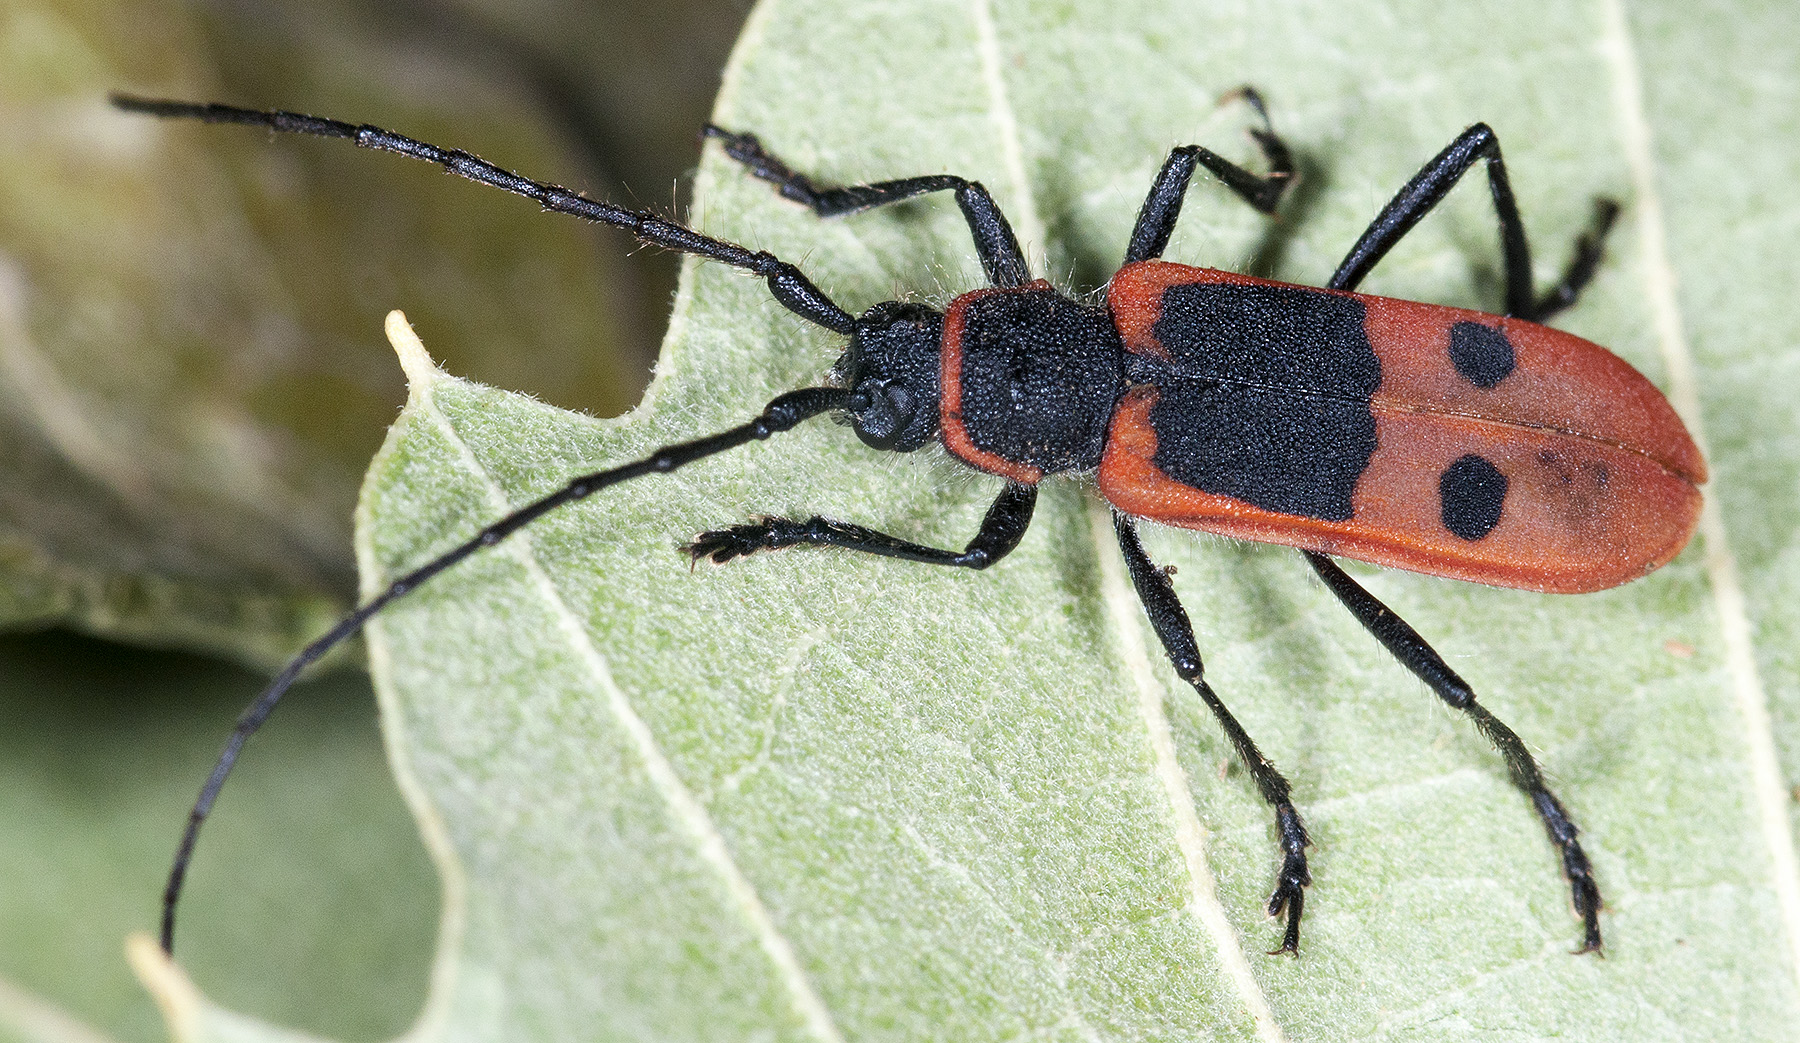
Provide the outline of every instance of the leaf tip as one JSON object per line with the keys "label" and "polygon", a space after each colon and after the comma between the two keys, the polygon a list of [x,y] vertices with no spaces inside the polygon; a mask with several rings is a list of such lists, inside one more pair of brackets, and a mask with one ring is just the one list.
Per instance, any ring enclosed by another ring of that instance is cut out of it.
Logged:
{"label": "leaf tip", "polygon": [[427,388],[439,379],[442,375],[403,313],[398,309],[388,312],[385,321],[385,332],[397,355],[410,387],[415,392]]}
{"label": "leaf tip", "polygon": [[189,977],[167,952],[147,933],[134,932],[125,939],[125,956],[134,973],[161,1010],[173,1038],[190,1039],[195,1037],[202,1003],[201,996]]}

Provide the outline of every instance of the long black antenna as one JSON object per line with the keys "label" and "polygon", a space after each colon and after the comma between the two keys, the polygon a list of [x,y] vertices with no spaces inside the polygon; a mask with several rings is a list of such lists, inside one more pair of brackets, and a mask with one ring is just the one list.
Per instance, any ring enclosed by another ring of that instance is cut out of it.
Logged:
{"label": "long black antenna", "polygon": [[830,300],[798,268],[765,251],[756,251],[705,235],[647,211],[635,211],[588,198],[566,188],[526,178],[482,160],[464,150],[440,148],[381,128],[279,110],[257,110],[212,103],[194,103],[112,94],[111,102],[122,110],[161,117],[258,126],[280,132],[350,140],[359,147],[395,153],[440,165],[449,173],[534,200],[546,210],[624,229],[646,244],[703,257],[763,276],[775,300],[808,321],[846,336],[853,330],[854,318]]}
{"label": "long black antenna", "polygon": [[754,420],[705,438],[666,446],[635,462],[577,477],[559,490],[522,507],[480,530],[476,535],[393,581],[383,592],[358,607],[297,654],[242,713],[191,810],[164,890],[161,929],[161,948],[172,954],[175,911],[198,834],[245,743],[261,726],[303,670],[360,629],[384,607],[480,549],[494,545],[541,516],[561,506],[579,501],[606,487],[646,475],[670,472],[687,464],[791,428],[806,419],[831,410],[861,411],[869,406],[868,394],[845,389],[820,387],[797,390],[777,397]]}
{"label": "long black antenna", "polygon": [[[191,810],[164,892],[161,937],[163,950],[172,953],[175,911],[198,834],[242,749],[304,669],[357,632],[385,606],[476,551],[495,544],[549,511],[585,498],[605,487],[649,474],[668,472],[700,459],[787,430],[809,417],[833,410],[861,411],[869,407],[868,395],[838,388],[807,388],[776,397],[755,420],[706,438],[667,446],[638,461],[576,478],[560,489],[488,525],[470,539],[395,580],[382,593],[365,602],[297,654],[242,713]],[[762,276],[775,300],[809,322],[842,334],[852,333],[856,321],[815,286],[798,268],[772,255],[707,236],[652,213],[627,209],[505,170],[460,149],[444,149],[380,128],[279,110],[257,110],[212,103],[193,103],[114,94],[110,100],[121,110],[153,116],[264,127],[272,131],[350,140],[359,146],[440,164],[449,173],[537,201],[544,209],[627,230],[643,243],[713,260]]]}

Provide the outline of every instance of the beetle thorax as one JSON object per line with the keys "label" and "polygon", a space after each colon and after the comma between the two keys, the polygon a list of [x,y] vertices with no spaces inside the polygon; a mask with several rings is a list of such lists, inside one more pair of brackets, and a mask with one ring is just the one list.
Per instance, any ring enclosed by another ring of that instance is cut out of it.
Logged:
{"label": "beetle thorax", "polygon": [[1044,474],[1092,469],[1098,467],[1112,410],[1124,386],[1119,336],[1106,308],[1077,304],[1040,281],[1017,289],[984,290],[958,297],[946,312],[943,337],[943,437],[951,451],[975,467],[1030,482]]}

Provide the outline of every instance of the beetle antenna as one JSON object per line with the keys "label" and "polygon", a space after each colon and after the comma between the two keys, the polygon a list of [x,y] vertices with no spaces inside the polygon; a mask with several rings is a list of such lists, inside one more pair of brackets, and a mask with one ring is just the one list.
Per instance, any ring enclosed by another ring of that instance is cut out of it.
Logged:
{"label": "beetle antenna", "polygon": [[635,462],[577,477],[560,489],[510,513],[480,530],[476,535],[392,581],[382,592],[365,602],[300,651],[241,714],[191,810],[164,890],[161,926],[161,947],[172,955],[175,911],[199,832],[246,742],[261,726],[304,669],[358,631],[383,608],[479,550],[494,545],[553,509],[582,500],[604,488],[646,475],[669,472],[696,461],[786,430],[811,417],[837,409],[857,413],[871,405],[867,393],[840,388],[814,387],[786,393],[771,401],[756,419],[705,438],[668,445]]}
{"label": "beetle antenna", "polygon": [[110,99],[120,110],[159,117],[264,127],[271,131],[350,140],[359,147],[391,152],[440,165],[449,173],[539,202],[544,209],[627,230],[642,243],[713,260],[762,276],[776,301],[808,321],[843,335],[852,332],[855,319],[821,292],[797,267],[768,253],[707,236],[648,211],[635,211],[590,198],[554,184],[533,180],[494,165],[460,149],[445,149],[367,124],[360,125],[281,110],[258,110],[220,104],[151,99],[116,93]]}

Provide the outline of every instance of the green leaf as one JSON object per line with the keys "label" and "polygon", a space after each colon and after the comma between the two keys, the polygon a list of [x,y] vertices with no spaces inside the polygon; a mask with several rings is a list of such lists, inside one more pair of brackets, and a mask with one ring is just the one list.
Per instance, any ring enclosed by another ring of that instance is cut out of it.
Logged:
{"label": "green leaf", "polygon": [[[1795,419],[1783,393],[1800,356],[1785,317],[1795,240],[1795,10],[1772,3],[1704,21],[1675,5],[1307,4],[1201,11],[1175,0],[1095,5],[923,2],[826,10],[789,1],[759,7],[728,72],[718,122],[753,129],[798,168],[836,182],[953,170],[990,185],[1045,274],[1091,291],[1116,262],[1140,199],[1168,146],[1196,140],[1244,159],[1244,111],[1214,100],[1248,78],[1264,91],[1308,178],[1282,223],[1269,226],[1210,184],[1193,189],[1169,257],[1318,283],[1392,190],[1470,121],[1496,126],[1547,279],[1599,194],[1627,203],[1608,265],[1565,327],[1609,345],[1668,389],[1710,439],[1715,477],[1702,541],[1657,576],[1608,593],[1565,599],[1358,568],[1536,748],[1580,825],[1608,901],[1606,959],[1570,956],[1579,934],[1549,845],[1494,753],[1347,619],[1291,552],[1158,530],[1149,540],[1194,614],[1214,685],[1290,778],[1316,844],[1301,959],[1263,957],[1278,930],[1261,915],[1275,861],[1270,816],[1196,699],[1160,660],[1107,539],[1107,514],[1081,482],[1053,482],[1020,550],[980,576],[840,554],[792,552],[690,571],[675,545],[700,529],[753,514],[826,514],[950,546],[968,537],[997,486],[931,452],[885,457],[825,422],[558,512],[395,605],[369,636],[395,766],[446,878],[445,934],[418,1038],[1194,1039],[1782,1038],[1799,1012],[1800,893],[1785,776],[1795,769]],[[407,348],[412,399],[368,476],[358,531],[366,591],[578,473],[745,420],[775,393],[821,379],[841,345],[779,309],[754,279],[690,264],[657,382],[645,406],[624,422],[593,421],[435,372]],[[941,202],[820,223],[708,151],[697,192],[696,225],[797,261],[852,309],[907,291],[938,304],[980,280],[957,214]],[[1374,272],[1369,291],[1469,306],[1497,305],[1495,225],[1481,186],[1458,191]],[[189,992],[149,959],[184,1038],[275,1038]]]}

